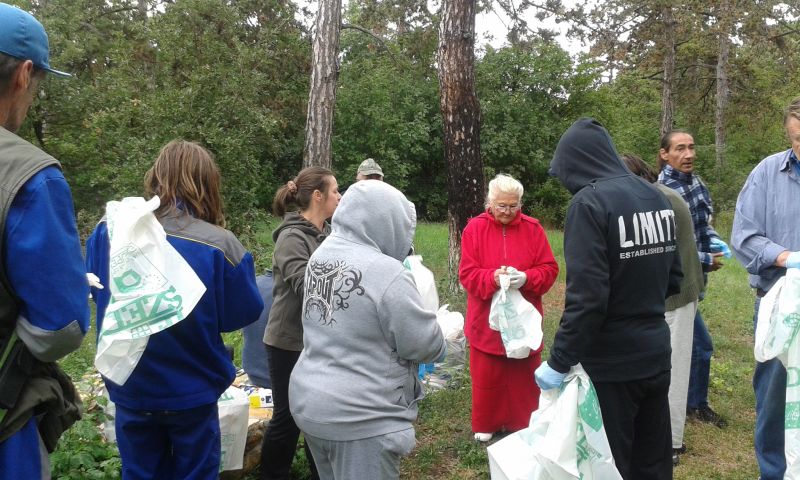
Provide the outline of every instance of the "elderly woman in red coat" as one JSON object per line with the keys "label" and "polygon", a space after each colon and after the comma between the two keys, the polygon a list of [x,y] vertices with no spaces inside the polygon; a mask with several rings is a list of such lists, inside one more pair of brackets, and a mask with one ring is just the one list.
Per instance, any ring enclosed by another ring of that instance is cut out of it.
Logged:
{"label": "elderly woman in red coat", "polygon": [[[470,220],[462,234],[462,252],[459,274],[460,281],[467,292],[467,310],[465,332],[470,348],[470,369],[472,380],[472,429],[478,441],[489,441],[495,432],[503,430],[512,432],[528,426],[530,415],[538,406],[539,390],[533,379],[533,372],[541,363],[541,348],[523,359],[507,359],[500,333],[489,328],[488,320],[492,296],[499,288],[499,274],[510,273],[511,288],[518,288],[524,298],[542,314],[542,295],[552,287],[558,273],[558,268],[544,230],[537,220],[521,212],[523,188],[520,182],[507,175],[498,175],[489,184],[485,212]],[[518,272],[505,269],[513,266]]]}

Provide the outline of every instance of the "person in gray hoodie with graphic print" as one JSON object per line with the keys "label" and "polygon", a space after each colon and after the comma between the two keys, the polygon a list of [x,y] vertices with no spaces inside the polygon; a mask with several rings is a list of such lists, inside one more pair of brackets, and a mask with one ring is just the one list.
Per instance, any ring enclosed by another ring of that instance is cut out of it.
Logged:
{"label": "person in gray hoodie with graphic print", "polygon": [[321,479],[395,479],[399,477],[399,458],[410,453],[415,445],[415,433],[412,424],[417,415],[417,403],[423,395],[417,376],[418,364],[441,360],[447,348],[434,312],[425,310],[411,274],[401,263],[409,251],[415,231],[416,217],[414,206],[394,187],[376,180],[368,180],[352,185],[342,198],[332,220],[332,233],[310,258],[306,269],[302,319],[304,348],[291,376],[289,394],[291,412],[312,451]]}

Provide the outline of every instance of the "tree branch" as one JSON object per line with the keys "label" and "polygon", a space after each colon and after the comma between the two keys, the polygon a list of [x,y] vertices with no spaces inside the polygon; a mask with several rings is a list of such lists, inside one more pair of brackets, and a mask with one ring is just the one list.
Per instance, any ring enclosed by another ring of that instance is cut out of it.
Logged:
{"label": "tree branch", "polygon": [[364,28],[356,25],[346,24],[344,23],[340,25],[340,29],[353,29],[359,31],[368,35],[377,40],[390,56],[395,64],[397,64],[397,60],[383,39]]}
{"label": "tree branch", "polygon": [[107,15],[111,15],[116,13],[120,13],[126,11],[138,10],[138,6],[130,6],[126,7],[122,7],[115,9],[100,12],[99,14],[94,16],[91,21],[93,21],[99,18]]}

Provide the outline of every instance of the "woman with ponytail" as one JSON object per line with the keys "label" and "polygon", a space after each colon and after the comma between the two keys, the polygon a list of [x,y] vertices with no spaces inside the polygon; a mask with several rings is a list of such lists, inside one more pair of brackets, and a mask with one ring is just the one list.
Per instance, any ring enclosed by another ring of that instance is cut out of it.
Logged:
{"label": "woman with ponytail", "polygon": [[[320,167],[309,167],[302,170],[294,179],[289,181],[276,192],[273,203],[273,213],[284,220],[272,234],[275,247],[273,255],[273,303],[264,337],[268,354],[274,406],[272,418],[265,433],[262,448],[261,478],[265,480],[289,479],[292,461],[300,432],[289,410],[288,389],[290,376],[303,348],[303,334],[301,316],[304,287],[304,275],[308,259],[331,231],[327,220],[332,216],[340,198],[337,181],[330,170]],[[306,454],[313,478],[318,479],[315,465],[310,452],[306,446]]]}

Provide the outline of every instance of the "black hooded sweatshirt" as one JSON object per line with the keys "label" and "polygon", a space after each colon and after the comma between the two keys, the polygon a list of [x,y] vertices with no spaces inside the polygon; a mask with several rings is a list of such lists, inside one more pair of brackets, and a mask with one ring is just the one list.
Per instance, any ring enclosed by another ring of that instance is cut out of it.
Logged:
{"label": "black hooded sweatshirt", "polygon": [[579,119],[562,135],[549,170],[573,195],[565,221],[564,246],[567,274],[565,308],[547,363],[558,372],[567,372],[571,366],[580,362],[593,381],[614,382],[644,379],[670,369],[670,333],[664,317],[666,297],[678,292],[682,274],[676,243],[674,214],[669,202],[655,187],[635,176],[623,165],[605,128],[593,119]]}

